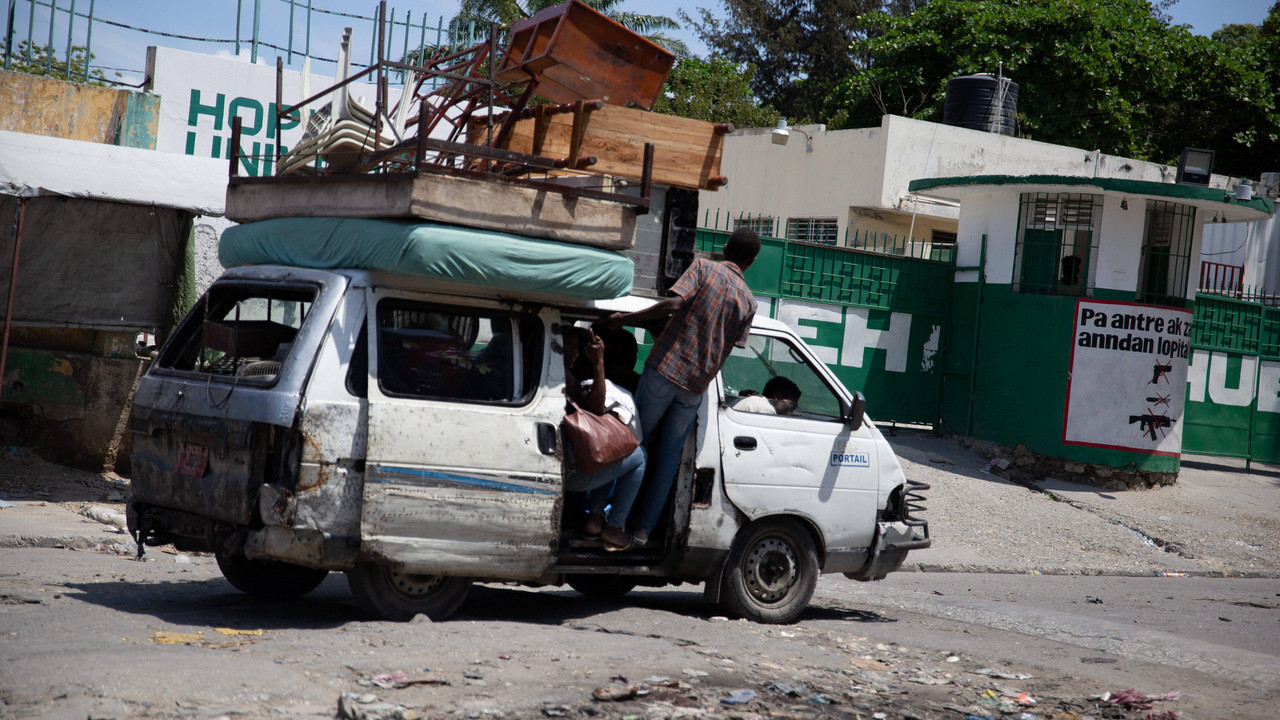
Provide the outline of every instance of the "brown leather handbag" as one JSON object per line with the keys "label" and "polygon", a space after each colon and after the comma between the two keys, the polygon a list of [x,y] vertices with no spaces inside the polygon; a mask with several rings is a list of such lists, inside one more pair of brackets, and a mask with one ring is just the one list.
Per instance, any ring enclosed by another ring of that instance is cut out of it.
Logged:
{"label": "brown leather handbag", "polygon": [[639,443],[631,429],[612,413],[608,412],[603,415],[597,415],[580,407],[576,402],[568,401],[563,426],[564,436],[573,449],[577,471],[584,473],[592,473],[620,462],[627,457],[638,447]]}

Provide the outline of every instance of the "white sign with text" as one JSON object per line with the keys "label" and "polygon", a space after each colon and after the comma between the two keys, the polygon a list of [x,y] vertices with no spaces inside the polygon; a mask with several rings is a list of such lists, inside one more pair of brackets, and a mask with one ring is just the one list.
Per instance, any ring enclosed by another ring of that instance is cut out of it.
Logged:
{"label": "white sign with text", "polygon": [[1121,302],[1079,300],[1076,305],[1063,437],[1063,443],[1175,456],[1181,452],[1181,425],[1185,399],[1192,318],[1191,311]]}

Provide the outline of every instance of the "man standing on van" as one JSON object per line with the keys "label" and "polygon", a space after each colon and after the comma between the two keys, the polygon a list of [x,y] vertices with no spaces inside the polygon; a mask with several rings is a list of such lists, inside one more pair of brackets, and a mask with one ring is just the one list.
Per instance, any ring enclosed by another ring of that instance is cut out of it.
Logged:
{"label": "man standing on van", "polygon": [[[733,346],[746,347],[756,303],[742,276],[755,259],[761,247],[759,236],[751,229],[744,227],[736,229],[724,246],[724,261],[718,263],[698,258],[668,292],[668,296],[647,309],[632,313],[616,313],[601,323],[608,329],[639,325],[669,317],[648,358],[635,396],[645,445],[653,468],[649,483],[644,487],[640,505],[630,516],[637,543],[644,544],[657,523],[677,472],[680,453],[693,426],[703,393],[725,363]],[[658,447],[650,447],[652,434],[661,426],[661,437]]]}

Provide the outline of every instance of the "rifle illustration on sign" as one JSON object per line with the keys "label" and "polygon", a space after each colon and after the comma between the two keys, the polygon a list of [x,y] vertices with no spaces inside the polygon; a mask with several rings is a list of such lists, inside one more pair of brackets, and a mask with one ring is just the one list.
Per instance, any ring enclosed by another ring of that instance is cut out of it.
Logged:
{"label": "rifle illustration on sign", "polygon": [[1171,428],[1174,421],[1165,414],[1157,414],[1149,408],[1147,414],[1129,415],[1129,424],[1138,423],[1142,433],[1149,436],[1153,442],[1158,441],[1165,434],[1163,428]]}

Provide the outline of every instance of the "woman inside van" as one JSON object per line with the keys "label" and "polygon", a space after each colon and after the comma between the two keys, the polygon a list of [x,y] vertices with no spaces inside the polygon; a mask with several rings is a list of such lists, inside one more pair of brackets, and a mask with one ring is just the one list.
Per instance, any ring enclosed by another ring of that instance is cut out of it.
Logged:
{"label": "woman inside van", "polygon": [[[644,448],[638,446],[631,454],[616,464],[591,473],[584,473],[574,470],[567,477],[565,487],[568,492],[587,492],[588,518],[585,525],[585,534],[589,537],[599,536],[607,551],[628,550],[635,542],[625,531],[625,522],[643,480],[646,460]],[[634,401],[631,393],[605,378],[605,344],[592,330],[567,325],[564,330],[564,355],[566,378],[566,391],[582,410],[599,415],[612,413],[627,426],[637,438],[642,437]]]}

